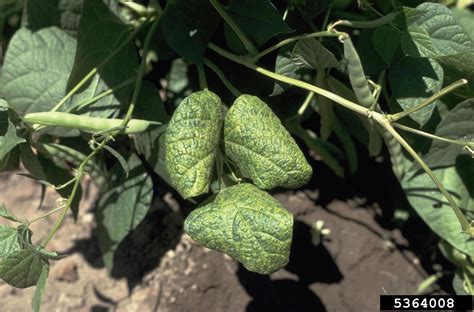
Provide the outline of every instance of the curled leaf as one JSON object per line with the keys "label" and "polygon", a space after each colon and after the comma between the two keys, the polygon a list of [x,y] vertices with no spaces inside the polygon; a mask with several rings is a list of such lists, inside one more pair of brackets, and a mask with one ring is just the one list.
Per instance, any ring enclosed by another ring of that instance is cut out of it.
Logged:
{"label": "curled leaf", "polygon": [[225,152],[239,167],[244,176],[253,180],[256,186],[262,189],[271,189],[278,186],[289,188],[297,188],[307,183],[312,174],[312,169],[294,140],[281,123],[279,119],[265,103],[257,97],[248,95],[243,95],[236,99],[226,116],[224,124],[224,134]]}
{"label": "curled leaf", "polygon": [[206,247],[228,254],[243,264],[248,270],[262,274],[269,274],[285,266],[288,262],[292,237],[293,217],[282,205],[266,192],[259,189],[253,185],[244,183],[227,188],[221,191],[213,201],[193,211],[185,221],[185,232],[198,242]]}
{"label": "curled leaf", "polygon": [[207,192],[211,181],[212,171],[214,165],[223,117],[222,106],[221,101],[218,96],[209,91],[202,91],[191,94],[183,100],[174,113],[169,123],[166,133],[165,149],[166,169],[168,173],[172,184],[184,198],[193,197]]}

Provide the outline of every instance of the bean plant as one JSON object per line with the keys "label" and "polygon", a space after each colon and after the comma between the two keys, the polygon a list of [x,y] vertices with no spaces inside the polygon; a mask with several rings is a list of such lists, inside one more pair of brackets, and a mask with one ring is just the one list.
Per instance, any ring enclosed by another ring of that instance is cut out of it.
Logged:
{"label": "bean plant", "polygon": [[[230,255],[251,271],[267,275],[285,266],[289,261],[294,217],[268,192],[275,189],[297,189],[318,177],[311,154],[343,179],[357,171],[359,158],[387,156],[411,207],[440,238],[439,250],[458,267],[452,283],[457,293],[474,293],[474,223],[473,143],[474,129],[474,18],[465,1],[426,1],[262,0],[180,0],[156,1],[80,0],[0,0],[0,26],[3,55],[0,77],[0,170],[5,171],[21,170],[44,187],[53,189],[63,198],[54,209],[27,221],[0,204],[0,217],[10,221],[0,227],[0,279],[17,288],[37,287],[32,300],[33,311],[39,311],[51,264],[68,256],[50,249],[50,243],[70,213],[76,220],[80,211],[81,181],[89,175],[101,190],[95,209],[99,244],[105,266],[111,272],[118,245],[145,219],[153,198],[152,175],[195,207],[184,222],[184,232],[201,245]],[[45,237],[33,237],[29,226],[53,214],[60,215]]]}

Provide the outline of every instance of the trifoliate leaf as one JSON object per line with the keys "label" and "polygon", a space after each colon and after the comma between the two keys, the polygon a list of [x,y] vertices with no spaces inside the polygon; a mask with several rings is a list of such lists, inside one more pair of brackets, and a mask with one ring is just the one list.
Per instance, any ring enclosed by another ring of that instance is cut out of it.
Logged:
{"label": "trifoliate leaf", "polygon": [[184,198],[196,196],[207,192],[211,181],[212,170],[214,165],[223,117],[222,106],[221,101],[218,96],[209,91],[200,91],[192,94],[183,100],[174,113],[167,128],[165,146],[166,169],[169,175],[172,184]]}
{"label": "trifoliate leaf", "polygon": [[297,188],[307,183],[312,174],[312,169],[294,140],[281,123],[279,119],[265,103],[257,97],[249,95],[243,95],[238,97],[226,116],[224,124],[224,134],[225,152],[239,167],[244,176],[251,179],[260,189],[269,189],[279,186],[289,188]]}
{"label": "trifoliate leaf", "polygon": [[194,240],[206,247],[229,254],[244,265],[248,270],[263,274],[269,274],[287,265],[292,237],[293,217],[280,203],[267,193],[250,184],[240,184],[222,190],[213,201],[193,211],[185,221],[185,232],[191,236]]}

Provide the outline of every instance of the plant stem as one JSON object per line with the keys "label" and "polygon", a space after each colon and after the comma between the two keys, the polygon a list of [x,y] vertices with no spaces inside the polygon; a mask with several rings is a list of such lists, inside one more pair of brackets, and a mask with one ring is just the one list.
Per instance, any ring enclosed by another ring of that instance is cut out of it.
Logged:
{"label": "plant stem", "polygon": [[198,73],[198,77],[200,88],[203,90],[208,90],[208,86],[206,76],[203,65],[201,64],[196,64]]}
{"label": "plant stem", "polygon": [[463,231],[467,233],[472,237],[474,237],[474,230],[465,216],[462,212],[453,198],[429,167],[422,159],[413,149],[400,135],[391,125],[389,120],[385,116],[384,119],[380,121],[376,119],[405,149],[418,163],[421,167],[428,175],[439,190],[445,197],[452,208],[461,225]]}
{"label": "plant stem", "polygon": [[136,37],[136,36],[141,30],[146,23],[145,21],[131,33],[125,40],[121,42],[119,46],[112,51],[99,65],[94,68],[78,83],[50,110],[53,112],[58,111],[73,95],[93,77],[100,69],[104,66],[124,47],[132,40]]}
{"label": "plant stem", "polygon": [[401,112],[386,116],[392,121],[396,121],[409,115],[431,104],[438,99],[447,94],[464,85],[469,82],[465,79],[460,79],[437,92],[419,104],[411,108]]}
{"label": "plant stem", "polygon": [[233,19],[227,12],[222,4],[217,0],[210,0],[210,2],[214,7],[219,14],[226,22],[238,37],[246,49],[250,54],[251,55],[255,55],[258,53],[258,49],[256,47],[246,36],[242,31],[238,25]]}
{"label": "plant stem", "polygon": [[313,92],[309,92],[306,97],[304,101],[298,111],[298,115],[301,116],[302,116],[310,104],[315,95],[315,93]]}
{"label": "plant stem", "polygon": [[257,54],[252,58],[253,62],[255,62],[264,56],[284,46],[292,43],[297,41],[311,38],[324,37],[337,37],[342,35],[345,33],[333,31],[319,31],[321,32],[317,32],[295,36],[281,41]]}
{"label": "plant stem", "polygon": [[435,135],[419,130],[403,125],[398,123],[392,122],[391,124],[395,127],[396,127],[405,131],[413,133],[422,136],[435,140],[446,142],[452,144],[460,145],[463,146],[470,145],[474,145],[474,141],[464,141],[454,140],[442,137]]}
{"label": "plant stem", "polygon": [[219,67],[209,60],[210,59],[205,58],[204,60],[204,64],[210,68],[219,78],[227,89],[236,97],[240,96],[241,92],[231,83],[220,69]]}
{"label": "plant stem", "polygon": [[28,221],[28,224],[32,224],[45,218],[46,218],[51,215],[63,209],[65,209],[65,206],[60,206],[39,217],[32,219],[34,220]]}

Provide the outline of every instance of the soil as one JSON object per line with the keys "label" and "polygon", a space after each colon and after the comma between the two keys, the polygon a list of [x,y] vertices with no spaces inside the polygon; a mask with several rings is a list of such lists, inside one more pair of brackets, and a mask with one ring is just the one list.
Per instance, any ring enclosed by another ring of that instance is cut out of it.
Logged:
{"label": "soil", "polygon": [[[173,193],[158,194],[145,221],[120,245],[114,270],[108,274],[102,262],[95,235],[94,204],[99,192],[89,180],[83,183],[84,194],[77,224],[70,217],[49,245],[49,249],[70,254],[66,259],[52,263],[43,304],[43,311],[168,311],[172,312],[243,311],[378,311],[379,294],[415,294],[420,283],[432,273],[432,250],[419,244],[432,238],[424,225],[416,223],[418,231],[409,235],[385,224],[381,206],[358,195],[362,191],[350,190],[334,198],[330,188],[341,181],[327,181],[308,190],[277,192],[274,196],[295,215],[294,241],[289,264],[283,269],[268,276],[251,273],[226,255],[203,248],[182,233],[183,214],[190,209],[176,199]],[[43,214],[54,207],[58,198],[54,191],[47,191],[43,206],[38,210],[41,197],[41,187],[32,180],[14,173],[1,173],[0,178],[0,201],[20,217],[29,218]],[[0,281],[1,311],[30,311],[30,302],[34,289],[17,290]],[[58,216],[54,215],[44,221],[33,224],[33,241],[42,239]],[[330,233],[322,238],[323,242],[318,244],[312,230],[317,220],[322,220]],[[444,293],[437,284],[430,291]]]}

